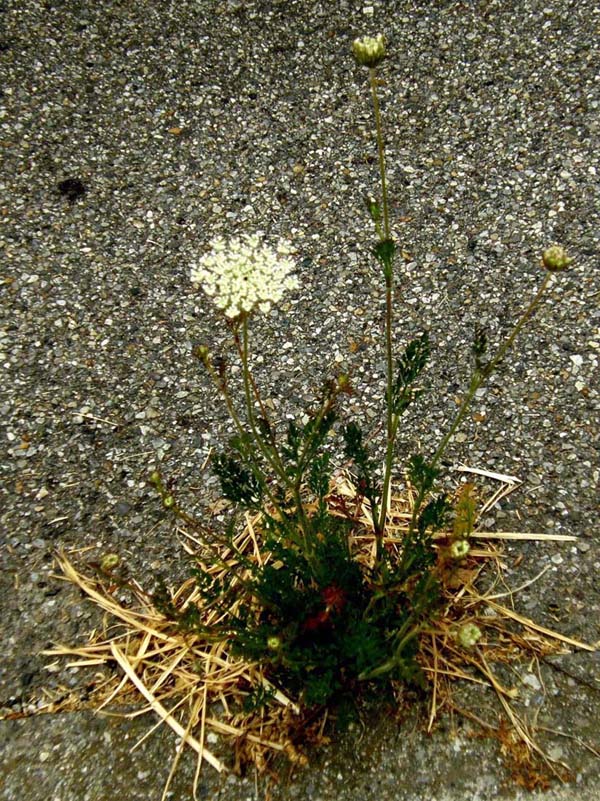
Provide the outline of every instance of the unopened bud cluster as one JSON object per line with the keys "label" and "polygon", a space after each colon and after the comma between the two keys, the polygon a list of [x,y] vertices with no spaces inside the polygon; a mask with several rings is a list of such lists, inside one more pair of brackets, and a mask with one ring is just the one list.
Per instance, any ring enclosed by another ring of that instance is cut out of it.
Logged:
{"label": "unopened bud cluster", "polygon": [[354,41],[352,47],[353,54],[358,64],[370,68],[376,67],[384,58],[386,53],[385,42],[385,38],[382,33],[375,37],[365,36]]}
{"label": "unopened bud cluster", "polygon": [[465,648],[470,648],[474,647],[481,637],[482,633],[478,626],[473,623],[468,623],[463,625],[458,632],[458,639],[461,645]]}
{"label": "unopened bud cluster", "polygon": [[103,556],[101,560],[101,569],[105,572],[110,572],[116,568],[120,563],[120,558],[118,554],[114,553],[108,553]]}
{"label": "unopened bud cluster", "polygon": [[566,270],[573,260],[572,258],[568,257],[565,249],[558,245],[547,248],[542,255],[542,262],[544,267],[550,272],[558,272]]}
{"label": "unopened bud cluster", "polygon": [[450,550],[451,556],[455,559],[461,559],[467,556],[470,550],[470,545],[466,540],[463,539],[454,541],[452,544]]}
{"label": "unopened bud cluster", "polygon": [[175,498],[169,493],[162,480],[162,477],[159,471],[155,470],[151,474],[148,481],[154,486],[160,495],[163,505],[167,509],[175,508]]}

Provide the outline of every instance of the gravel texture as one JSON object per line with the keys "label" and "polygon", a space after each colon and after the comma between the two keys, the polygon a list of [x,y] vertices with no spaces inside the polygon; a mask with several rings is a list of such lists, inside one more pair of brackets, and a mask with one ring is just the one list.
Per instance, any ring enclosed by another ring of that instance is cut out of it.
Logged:
{"label": "gravel texture", "polygon": [[[209,301],[190,286],[190,267],[212,237],[262,232],[295,243],[300,285],[272,314],[252,321],[255,373],[275,416],[301,415],[325,377],[348,370],[357,391],[345,408],[374,428],[374,443],[380,443],[383,295],[362,198],[377,188],[375,148],[366,74],[354,64],[349,48],[354,36],[384,31],[390,46],[380,89],[386,139],[393,229],[405,252],[398,283],[398,344],[427,327],[433,340],[430,392],[408,419],[402,447],[430,452],[447,426],[469,375],[469,346],[477,324],[487,325],[492,346],[502,340],[542,279],[538,253],[558,241],[575,257],[573,269],[559,280],[448,451],[448,461],[518,475],[524,485],[485,522],[492,527],[578,535],[577,544],[521,545],[507,549],[507,582],[514,587],[548,566],[548,573],[516,598],[518,610],[589,643],[599,641],[598,543],[600,298],[599,63],[600,13],[591,0],[502,0],[350,2],[159,0],[6,0],[0,3],[1,117],[0,225],[2,312],[1,476],[3,658],[0,705],[7,716],[29,709],[42,688],[81,688],[91,677],[37,655],[51,641],[80,642],[100,619],[72,587],[51,578],[54,551],[84,547],[86,560],[117,551],[130,573],[147,583],[158,571],[174,582],[187,571],[182,548],[146,479],[159,463],[187,505],[202,514],[217,491],[205,459],[230,431],[226,415],[191,351],[199,342],[226,356],[230,337]],[[382,720],[362,739],[337,742],[275,793],[283,799],[430,799],[520,797],[502,770],[495,746],[439,732],[433,739]],[[84,714],[0,722],[8,779],[0,797],[13,801],[159,798],[174,745],[166,732],[147,741],[137,756],[128,756],[129,744],[143,729],[137,721],[116,725]],[[544,668],[546,724],[598,745],[600,662],[596,654],[567,654]],[[594,799],[598,762],[569,739],[554,743],[572,763],[577,781],[572,797]],[[202,798],[254,799],[254,781],[206,777]],[[184,762],[178,798],[188,798],[190,763]],[[541,696],[525,692],[523,704],[535,707]]]}

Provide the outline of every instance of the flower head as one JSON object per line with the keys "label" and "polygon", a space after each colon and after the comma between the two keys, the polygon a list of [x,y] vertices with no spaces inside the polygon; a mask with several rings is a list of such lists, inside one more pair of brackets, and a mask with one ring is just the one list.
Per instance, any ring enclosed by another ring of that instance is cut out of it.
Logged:
{"label": "flower head", "polygon": [[247,235],[227,242],[221,238],[212,240],[210,252],[203,256],[191,270],[191,280],[200,285],[227,317],[232,318],[251,311],[257,306],[264,313],[268,312],[272,304],[280,301],[286,290],[298,288],[298,281],[291,273],[295,264],[289,257],[293,251],[287,243],[281,241],[274,250],[264,245],[258,235]]}
{"label": "flower head", "polygon": [[450,550],[451,556],[455,559],[461,559],[468,555],[470,548],[469,544],[466,540],[463,539],[454,541],[452,544]]}
{"label": "flower head", "polygon": [[546,249],[542,255],[542,262],[544,267],[550,272],[558,272],[566,270],[573,260],[572,258],[569,258],[564,248],[558,245],[554,245]]}
{"label": "flower head", "polygon": [[354,40],[352,47],[353,54],[359,65],[371,68],[375,67],[384,59],[386,52],[384,34],[380,34],[375,37],[365,36]]}
{"label": "flower head", "polygon": [[478,626],[472,623],[468,623],[463,625],[458,632],[458,639],[461,645],[466,648],[471,648],[478,642],[482,635],[482,633]]}
{"label": "flower head", "polygon": [[120,563],[120,558],[118,554],[114,553],[108,553],[103,556],[101,562],[101,569],[105,572],[109,572],[115,569]]}

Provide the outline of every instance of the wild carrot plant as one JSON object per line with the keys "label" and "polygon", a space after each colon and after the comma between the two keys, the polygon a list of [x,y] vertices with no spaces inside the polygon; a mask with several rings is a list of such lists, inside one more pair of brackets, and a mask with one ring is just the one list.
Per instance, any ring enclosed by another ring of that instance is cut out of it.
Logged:
{"label": "wild carrot plant", "polygon": [[[555,275],[571,262],[558,245],[543,253],[544,275],[539,290],[515,324],[511,334],[493,356],[488,356],[485,333],[477,332],[473,345],[474,371],[457,413],[433,455],[413,454],[404,465],[397,465],[396,441],[401,417],[423,391],[420,381],[432,349],[427,332],[410,341],[400,353],[395,353],[393,331],[398,247],[390,223],[383,129],[378,97],[378,71],[386,55],[384,37],[356,39],[352,50],[359,65],[367,69],[374,114],[379,172],[379,199],[367,202],[376,237],[372,252],[380,267],[385,298],[385,448],[382,479],[377,478],[381,456],[370,451],[365,433],[356,421],[338,421],[340,395],[350,391],[350,380],[343,375],[325,382],[318,402],[304,423],[289,422],[285,430],[269,414],[250,368],[251,324],[253,315],[266,312],[299,284],[294,271],[294,249],[286,242],[270,246],[257,235],[214,241],[192,270],[192,279],[215,302],[231,332],[243,379],[242,392],[232,390],[227,370],[204,345],[195,352],[226,405],[236,431],[227,448],[212,460],[224,496],[241,510],[260,515],[263,557],[259,562],[238,551],[230,564],[227,582],[200,568],[195,575],[204,606],[219,611],[218,624],[207,626],[195,607],[178,611],[164,592],[156,598],[181,624],[209,638],[226,640],[232,652],[261,663],[271,685],[296,695],[307,705],[326,704],[357,693],[360,687],[389,686],[390,681],[424,683],[417,657],[419,638],[441,613],[441,587],[449,562],[458,563],[468,555],[473,512],[472,498],[464,491],[453,509],[447,496],[436,491],[439,466],[449,442],[466,415],[478,389],[488,380],[533,314]],[[333,460],[329,446],[333,434],[341,434],[344,455],[352,461],[358,490],[369,506],[375,555],[367,561],[355,544],[361,525],[350,512],[333,508],[330,497]],[[392,543],[388,537],[388,512],[392,482],[403,469],[413,490],[412,510],[404,541]],[[167,506],[188,522],[194,522],[179,506],[157,472],[152,479]],[[473,622],[462,628],[457,639],[463,647],[473,647],[481,633]],[[452,533],[444,555],[434,544],[434,533],[448,527]],[[222,559],[223,542],[213,543],[213,559]],[[230,535],[227,547],[235,550],[235,539]]]}

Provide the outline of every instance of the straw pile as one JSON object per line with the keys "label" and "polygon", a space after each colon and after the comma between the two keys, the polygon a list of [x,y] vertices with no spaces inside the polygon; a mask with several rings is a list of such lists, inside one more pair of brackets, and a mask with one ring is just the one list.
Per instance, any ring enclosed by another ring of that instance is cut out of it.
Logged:
{"label": "straw pile", "polygon": [[[306,764],[305,747],[327,741],[324,733],[327,711],[308,710],[268,682],[259,664],[249,663],[229,653],[226,643],[186,632],[158,611],[138,585],[129,583],[131,602],[126,605],[115,598],[117,587],[105,576],[83,575],[64,554],[58,558],[62,574],[108,614],[104,632],[82,647],[58,647],[47,653],[78,658],[69,664],[79,666],[107,666],[120,668],[96,686],[87,703],[100,711],[110,705],[144,703],[128,716],[154,712],[159,720],[146,736],[163,722],[171,728],[179,740],[197,753],[196,785],[203,761],[219,772],[252,764],[260,773],[268,768],[273,757],[282,753],[293,763]],[[503,750],[520,769],[516,778],[527,786],[541,786],[545,781],[538,767],[543,762],[555,775],[563,776],[567,765],[552,763],[537,742],[531,727],[515,710],[513,703],[519,691],[502,683],[491,666],[513,663],[519,655],[535,660],[566,648],[596,650],[591,646],[549,630],[518,614],[512,607],[512,596],[544,574],[513,590],[502,588],[502,540],[528,540],[574,541],[574,537],[509,532],[495,533],[478,530],[476,522],[470,535],[471,550],[444,589],[445,604],[441,615],[421,637],[419,660],[431,686],[428,731],[442,710],[458,710],[501,741]],[[328,500],[333,514],[352,514],[358,521],[352,546],[358,560],[371,565],[376,554],[369,509],[345,473],[336,476]],[[457,679],[487,685],[495,692],[507,722],[499,726],[480,719],[474,712],[457,707],[451,690]],[[260,516],[247,517],[232,549],[222,551],[222,565],[213,566],[196,553],[200,567],[221,578],[237,560],[236,551],[260,564],[270,557],[261,547]],[[411,488],[391,498],[385,546],[400,551],[411,514]],[[494,487],[487,499],[479,502],[478,519],[521,483],[515,478],[470,468],[459,468]],[[178,611],[203,602],[192,578],[171,594]],[[476,622],[484,636],[475,649],[462,649],[456,641],[456,629],[466,622]],[[269,695],[269,702],[250,712],[244,705],[255,687],[262,686]],[[216,611],[198,607],[204,624],[217,624]],[[188,552],[196,551],[191,533],[182,531]],[[47,712],[65,708],[65,702],[47,704]],[[452,532],[438,534],[440,551]],[[485,567],[487,591],[478,588]],[[169,781],[183,749],[179,747]]]}

